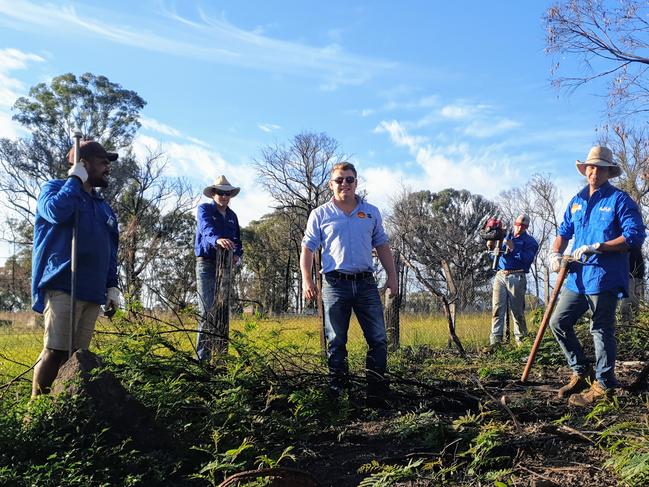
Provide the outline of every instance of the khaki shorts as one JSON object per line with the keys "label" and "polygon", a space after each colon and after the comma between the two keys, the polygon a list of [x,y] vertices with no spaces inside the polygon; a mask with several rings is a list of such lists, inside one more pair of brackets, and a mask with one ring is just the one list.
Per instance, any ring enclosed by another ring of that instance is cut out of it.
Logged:
{"label": "khaki shorts", "polygon": [[[68,350],[69,345],[70,295],[62,291],[54,290],[47,290],[45,294],[44,327],[44,346],[49,349],[64,351]],[[100,304],[76,300],[76,318],[73,349],[88,349],[100,309]]]}

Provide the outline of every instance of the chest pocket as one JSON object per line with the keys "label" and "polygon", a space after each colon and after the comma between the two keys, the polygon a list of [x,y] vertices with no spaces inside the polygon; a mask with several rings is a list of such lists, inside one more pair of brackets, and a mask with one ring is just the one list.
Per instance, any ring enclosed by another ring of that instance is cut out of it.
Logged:
{"label": "chest pocket", "polygon": [[607,210],[603,212],[601,208],[597,210],[597,222],[599,227],[602,231],[606,240],[610,240],[620,235],[621,231],[613,209]]}

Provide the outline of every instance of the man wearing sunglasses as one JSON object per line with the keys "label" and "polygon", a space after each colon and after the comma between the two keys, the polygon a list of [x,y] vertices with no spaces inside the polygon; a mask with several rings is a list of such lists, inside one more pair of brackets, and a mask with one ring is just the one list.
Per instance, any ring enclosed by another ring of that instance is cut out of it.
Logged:
{"label": "man wearing sunglasses", "polygon": [[[498,263],[498,270],[494,279],[492,297],[492,329],[490,339],[490,347],[502,343],[503,339],[505,320],[509,309],[513,319],[515,340],[519,344],[527,334],[525,315],[526,276],[537,253],[539,245],[535,239],[525,231],[529,228],[530,219],[526,214],[521,214],[515,219],[513,234],[509,234],[504,241],[500,250],[504,252]],[[494,243],[488,242],[488,248]]]}
{"label": "man wearing sunglasses", "polygon": [[[243,253],[240,231],[237,215],[229,206],[232,198],[239,194],[241,188],[232,186],[224,175],[220,175],[213,184],[204,188],[203,194],[213,202],[200,204],[197,210],[197,224],[195,244],[197,287],[199,310],[199,330],[197,338],[197,355],[200,361],[210,361],[216,330],[211,329],[207,316],[214,303],[216,283],[217,249],[233,252],[232,256],[234,265],[239,262]],[[225,254],[219,253],[220,258],[225,258]]]}
{"label": "man wearing sunglasses", "polygon": [[385,407],[388,386],[384,376],[387,362],[387,341],[381,301],[374,276],[372,249],[376,249],[378,257],[387,274],[387,287],[389,295],[395,297],[398,291],[397,278],[393,259],[379,210],[357,195],[357,173],[353,164],[345,162],[335,165],[332,170],[329,186],[333,193],[333,199],[311,212],[302,242],[301,265],[304,297],[308,300],[317,299],[317,291],[312,278],[312,267],[314,254],[321,246],[323,280],[322,291],[330,382],[329,391],[332,398],[339,398],[348,384],[348,369],[346,345],[351,314],[353,310],[363,331],[368,347],[366,358],[367,388],[367,402],[370,407]]}

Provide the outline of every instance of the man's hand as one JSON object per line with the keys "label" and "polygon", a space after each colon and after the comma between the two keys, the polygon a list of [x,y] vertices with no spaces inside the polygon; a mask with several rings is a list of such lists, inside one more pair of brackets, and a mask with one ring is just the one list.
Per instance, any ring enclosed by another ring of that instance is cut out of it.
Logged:
{"label": "man's hand", "polygon": [[551,252],[548,257],[550,270],[553,272],[557,273],[559,272],[561,268],[561,264],[563,256],[560,252]]}
{"label": "man's hand", "polygon": [[236,245],[232,240],[225,238],[219,238],[216,243],[218,245],[226,250],[230,250],[234,251],[236,247]]}
{"label": "man's hand", "polygon": [[593,244],[583,245],[575,250],[573,253],[573,257],[577,260],[581,260],[582,256],[586,254],[599,253],[598,249],[599,247],[599,243]]}
{"label": "man's hand", "polygon": [[515,245],[513,241],[514,240],[508,239],[504,241],[507,248],[507,251],[505,252],[510,252],[514,250],[515,249]]}
{"label": "man's hand", "polygon": [[317,289],[311,277],[303,279],[302,285],[303,289],[303,294],[306,300],[309,301],[315,300],[317,296]]}
{"label": "man's hand", "polygon": [[120,303],[120,298],[121,294],[119,289],[115,287],[107,288],[107,293],[106,302],[104,306],[104,316],[112,317],[115,312],[119,307]]}
{"label": "man's hand", "polygon": [[398,284],[396,276],[394,277],[388,277],[386,284],[386,287],[388,292],[388,296],[390,299],[394,298],[398,295],[399,287],[398,289]]}
{"label": "man's hand", "polygon": [[487,248],[489,251],[493,251],[495,249],[496,245],[496,241],[492,240],[487,240],[486,242]]}
{"label": "man's hand", "polygon": [[78,162],[80,163],[73,164],[70,168],[68,172],[68,177],[77,177],[83,184],[88,180],[88,175],[87,171],[83,162]]}

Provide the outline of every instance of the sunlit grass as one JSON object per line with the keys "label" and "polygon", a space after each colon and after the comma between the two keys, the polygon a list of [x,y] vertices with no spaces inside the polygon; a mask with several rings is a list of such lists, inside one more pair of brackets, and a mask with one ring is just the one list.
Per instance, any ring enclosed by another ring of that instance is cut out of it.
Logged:
{"label": "sunlit grass", "polygon": [[[246,334],[254,340],[260,340],[260,345],[273,346],[268,341],[293,345],[306,352],[319,353],[321,320],[316,316],[285,315],[285,316],[264,319],[251,316],[233,316],[230,324],[231,330]],[[0,319],[11,320],[11,325],[6,324],[0,328],[0,376],[3,380],[17,376],[36,361],[42,347],[43,328],[27,326],[32,313],[23,313],[13,314],[5,313],[0,315]],[[400,338],[402,346],[419,346],[424,345],[436,348],[446,348],[448,343],[448,331],[446,319],[443,315],[401,315]],[[470,351],[478,349],[487,343],[490,331],[490,314],[475,314],[457,315],[457,333],[466,349]],[[348,348],[351,359],[360,358],[364,355],[366,348],[364,337],[356,318],[352,317],[349,333]],[[194,349],[196,337],[196,321],[190,317],[182,324],[185,331],[174,334],[174,342],[181,349],[188,351]],[[115,328],[107,319],[101,319],[98,324],[96,337],[91,345],[92,349],[108,340],[114,339]],[[174,317],[166,316],[162,321],[175,323]]]}

